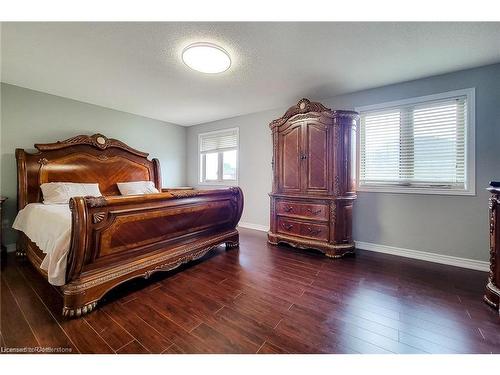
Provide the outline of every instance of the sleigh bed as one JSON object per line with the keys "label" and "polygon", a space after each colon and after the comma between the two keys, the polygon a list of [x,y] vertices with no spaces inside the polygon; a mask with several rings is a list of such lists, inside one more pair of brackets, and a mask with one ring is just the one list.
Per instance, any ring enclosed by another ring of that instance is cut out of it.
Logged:
{"label": "sleigh bed", "polygon": [[[155,159],[149,160],[147,153],[138,151],[119,141],[97,134],[92,136],[80,135],[67,140],[48,144],[36,144],[37,153],[29,153],[22,149],[16,149],[18,176],[18,210],[24,209],[28,204],[42,202],[41,184],[52,182],[98,183],[102,196],[96,197],[74,197],[68,202],[71,213],[71,229],[69,249],[65,266],[65,283],[61,287],[64,300],[63,316],[77,317],[92,311],[104,294],[114,287],[128,280],[139,277],[147,278],[155,272],[171,270],[182,264],[201,257],[209,251],[221,244],[231,247],[238,247],[239,238],[236,226],[241,216],[243,207],[243,195],[238,187],[213,190],[162,190],[159,161]],[[46,254],[21,231],[17,245],[17,255],[25,256],[43,275],[48,275],[40,266]],[[160,192],[155,194],[121,196],[116,182],[152,181]]]}

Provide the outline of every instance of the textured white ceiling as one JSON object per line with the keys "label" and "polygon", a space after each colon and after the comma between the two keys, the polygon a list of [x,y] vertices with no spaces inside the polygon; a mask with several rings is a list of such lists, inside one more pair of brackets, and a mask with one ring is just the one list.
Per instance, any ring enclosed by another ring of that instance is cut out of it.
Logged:
{"label": "textured white ceiling", "polygon": [[[187,126],[218,119],[290,105],[302,97],[321,99],[345,93],[492,63],[500,62],[500,23],[2,23],[2,81],[24,87]],[[217,75],[208,75],[196,72],[183,65],[179,54],[186,45],[199,41],[207,41],[219,44],[231,54],[233,65],[228,71]]]}

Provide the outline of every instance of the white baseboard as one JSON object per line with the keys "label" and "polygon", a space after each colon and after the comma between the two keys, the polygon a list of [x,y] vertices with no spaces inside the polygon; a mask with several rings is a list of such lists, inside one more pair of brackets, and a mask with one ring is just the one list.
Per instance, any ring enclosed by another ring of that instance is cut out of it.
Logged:
{"label": "white baseboard", "polygon": [[427,261],[470,269],[482,271],[489,271],[489,262],[457,257],[438,254],[415,250],[383,245],[359,241],[355,241],[356,248],[369,251],[377,252],[399,256]]}
{"label": "white baseboard", "polygon": [[[489,262],[450,256],[427,252],[378,244],[359,241],[355,241],[356,248],[369,251],[377,252],[421,260],[442,264],[455,266],[470,269],[482,271],[489,271]],[[241,222],[237,225],[241,227],[266,232],[270,229],[267,226],[263,225],[245,222]]]}
{"label": "white baseboard", "polygon": [[245,228],[252,229],[260,231],[268,232],[269,229],[268,226],[257,224],[245,222],[239,222],[238,226]]}

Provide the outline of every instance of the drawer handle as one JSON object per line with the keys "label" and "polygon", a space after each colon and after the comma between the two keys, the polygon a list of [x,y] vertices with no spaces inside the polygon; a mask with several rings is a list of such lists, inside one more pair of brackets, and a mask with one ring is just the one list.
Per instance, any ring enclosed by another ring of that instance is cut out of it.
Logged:
{"label": "drawer handle", "polygon": [[292,229],[293,227],[293,225],[292,224],[282,223],[282,227],[286,230],[287,230],[287,231]]}
{"label": "drawer handle", "polygon": [[321,209],[313,210],[310,208],[308,208],[307,211],[308,212],[314,215],[315,215],[321,212],[322,211]]}
{"label": "drawer handle", "polygon": [[307,229],[309,233],[315,235],[321,233],[321,230],[319,229],[314,229],[310,227],[307,228]]}
{"label": "drawer handle", "polygon": [[287,206],[284,208],[285,212],[293,212],[293,207],[291,206]]}

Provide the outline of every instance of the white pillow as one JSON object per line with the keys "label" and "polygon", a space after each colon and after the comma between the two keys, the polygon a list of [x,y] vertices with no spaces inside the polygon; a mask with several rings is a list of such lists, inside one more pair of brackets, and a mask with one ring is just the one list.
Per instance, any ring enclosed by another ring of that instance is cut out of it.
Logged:
{"label": "white pillow", "polygon": [[152,181],[138,181],[134,182],[117,183],[117,185],[119,190],[122,195],[139,195],[146,194],[159,193],[158,189],[157,189]]}
{"label": "white pillow", "polygon": [[68,204],[70,199],[70,198],[80,196],[102,196],[97,183],[80,183],[58,182],[53,182],[49,183],[45,183],[40,186],[43,196],[43,204]]}

